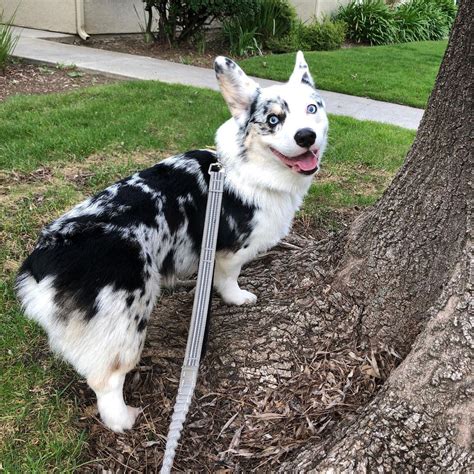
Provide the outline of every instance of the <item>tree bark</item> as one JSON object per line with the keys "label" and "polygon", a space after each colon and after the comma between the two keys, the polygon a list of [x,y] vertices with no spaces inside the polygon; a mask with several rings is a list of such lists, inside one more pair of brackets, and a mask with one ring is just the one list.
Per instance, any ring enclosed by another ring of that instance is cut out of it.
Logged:
{"label": "tree bark", "polygon": [[431,316],[426,327],[417,339],[406,359],[391,375],[375,399],[363,408],[353,423],[339,428],[326,443],[315,448],[306,447],[290,462],[283,465],[282,470],[332,472],[473,472],[472,431],[474,424],[474,321],[472,309],[472,235],[461,262],[457,264],[451,280],[436,304],[430,311]]}

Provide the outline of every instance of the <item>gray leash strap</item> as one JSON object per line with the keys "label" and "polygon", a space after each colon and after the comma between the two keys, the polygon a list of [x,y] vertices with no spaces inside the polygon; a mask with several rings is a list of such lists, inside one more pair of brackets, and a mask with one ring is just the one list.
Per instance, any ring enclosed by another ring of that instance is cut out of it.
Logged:
{"label": "gray leash strap", "polygon": [[210,166],[209,170],[210,178],[209,189],[203,235],[194,301],[190,326],[177,396],[167,438],[166,447],[160,474],[167,474],[171,472],[176,451],[186,417],[190,407],[197,379],[211,293],[217,240],[224,182],[224,170],[218,162]]}

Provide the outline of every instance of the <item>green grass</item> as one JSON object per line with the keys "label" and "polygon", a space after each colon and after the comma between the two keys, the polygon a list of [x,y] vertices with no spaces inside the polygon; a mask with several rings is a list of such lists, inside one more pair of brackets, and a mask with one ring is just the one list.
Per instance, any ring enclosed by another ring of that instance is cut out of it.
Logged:
{"label": "green grass", "polygon": [[222,106],[211,109],[207,104],[220,104],[214,92],[189,88],[176,88],[171,85],[136,82],[102,88],[82,90],[72,94],[36,97],[33,101],[28,97],[15,97],[5,102],[0,112],[0,169],[32,170],[42,163],[58,160],[76,161],[110,145],[127,150],[142,148],[170,149],[179,143],[183,148],[190,148],[205,144],[212,145],[215,125],[224,120],[226,113]]}
{"label": "green grass", "polygon": [[[88,436],[78,428],[79,411],[71,388],[78,379],[71,369],[50,356],[43,332],[22,316],[13,294],[13,279],[19,263],[31,249],[41,227],[87,196],[117,179],[158,160],[167,154],[212,145],[215,130],[229,115],[220,95],[214,92],[150,82],[132,82],[57,95],[12,98],[0,105],[0,240],[0,462],[5,472],[72,472],[85,460],[80,456]],[[330,146],[323,162],[323,169],[307,197],[301,216],[317,225],[334,225],[337,212],[371,204],[382,193],[393,174],[400,165],[414,137],[414,132],[395,127],[341,117],[331,117]]]}
{"label": "green grass", "polygon": [[[427,41],[369,47],[357,47],[325,52],[306,52],[305,56],[318,88],[352,95],[365,97],[422,108],[426,106],[430,94],[448,41]],[[250,58],[239,62],[248,74],[275,80],[287,81],[294,67],[294,53]]]}

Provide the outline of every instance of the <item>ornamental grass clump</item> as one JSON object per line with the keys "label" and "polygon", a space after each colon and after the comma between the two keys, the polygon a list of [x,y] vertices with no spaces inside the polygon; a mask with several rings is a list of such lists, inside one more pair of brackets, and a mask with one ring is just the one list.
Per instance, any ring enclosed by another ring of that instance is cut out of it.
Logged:
{"label": "ornamental grass clump", "polygon": [[357,43],[368,43],[372,45],[387,44],[396,42],[398,37],[396,23],[393,17],[392,10],[381,0],[365,0],[359,3],[357,0],[352,0],[349,4],[339,9],[336,19],[344,21],[347,25],[347,39]]}
{"label": "ornamental grass clump", "polygon": [[397,24],[400,42],[427,40],[438,40],[446,38],[454,21],[457,11],[457,7],[452,0],[411,0],[411,1],[401,4],[394,10],[394,17]]}
{"label": "ornamental grass clump", "polygon": [[294,28],[297,16],[294,7],[286,0],[253,0],[251,11],[247,10],[242,10],[240,14],[235,15],[223,22],[223,31],[224,37],[230,48],[231,53],[240,56],[260,52],[262,48],[267,48],[275,39],[286,37]]}
{"label": "ornamental grass clump", "polygon": [[430,22],[418,7],[415,2],[406,2],[408,3],[401,4],[394,13],[394,17],[397,25],[398,33],[398,41],[401,42],[424,41],[430,39]]}
{"label": "ornamental grass clump", "polygon": [[296,21],[290,32],[284,36],[272,38],[266,42],[266,48],[275,53],[281,53],[294,52],[298,50],[311,51],[321,51],[339,49],[345,41],[346,35],[346,23],[340,20],[333,20],[327,17],[319,21],[315,16],[311,22],[304,23],[300,20]]}
{"label": "ornamental grass clump", "polygon": [[410,0],[395,6],[388,6],[381,0],[352,0],[349,4],[340,8],[336,16],[337,19],[344,20],[347,24],[347,38],[356,43],[364,43],[373,45],[428,40],[439,40],[447,37],[457,12],[457,7],[452,0]]}
{"label": "ornamental grass clump", "polygon": [[0,11],[0,70],[4,70],[6,66],[8,59],[12,53],[17,43],[19,37],[14,33],[12,24],[14,17],[13,15],[8,21],[3,19],[3,11]]}

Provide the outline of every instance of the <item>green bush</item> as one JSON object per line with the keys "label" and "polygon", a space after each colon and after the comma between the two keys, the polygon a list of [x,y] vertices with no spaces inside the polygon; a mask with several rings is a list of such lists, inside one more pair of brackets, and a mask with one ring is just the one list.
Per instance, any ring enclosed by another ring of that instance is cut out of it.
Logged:
{"label": "green bush", "polygon": [[286,0],[253,0],[251,10],[246,9],[223,22],[223,34],[233,54],[242,55],[252,52],[258,51],[263,47],[267,47],[274,39],[284,37],[290,33],[297,21],[296,11],[292,5]]}
{"label": "green bush", "polygon": [[3,11],[0,11],[0,70],[4,70],[8,59],[12,52],[15,47],[18,40],[18,36],[14,34],[12,27],[13,17],[8,20],[3,20]]}
{"label": "green bush", "polygon": [[266,41],[274,37],[281,37],[289,33],[295,24],[297,16],[294,7],[286,0],[254,0],[253,5],[253,14],[248,17],[249,21],[255,26],[257,35],[259,35],[263,45],[266,45]]}
{"label": "green bush", "polygon": [[435,40],[446,38],[453,23],[457,12],[457,6],[450,0],[412,0],[397,7],[394,12],[394,17],[397,23],[400,41]]}
{"label": "green bush", "polygon": [[315,19],[309,24],[305,24],[300,21],[295,24],[291,32],[287,35],[283,37],[274,39],[267,45],[270,50],[275,53],[280,53],[293,52],[300,49],[309,51],[326,50],[331,50],[340,48],[345,39],[346,31],[346,26],[345,22],[339,20],[333,21],[328,18],[324,18],[321,22]]}
{"label": "green bush", "polygon": [[394,18],[397,26],[398,34],[398,41],[401,42],[422,41],[430,39],[430,23],[423,13],[413,2],[408,2],[400,5],[394,12]]}
{"label": "green bush", "polygon": [[411,6],[418,11],[421,18],[425,19],[428,25],[429,37],[430,40],[439,40],[444,38],[449,34],[450,22],[443,11],[439,7],[439,0],[411,0]]}
{"label": "green bush", "polygon": [[347,38],[356,43],[368,43],[372,45],[385,44],[396,42],[398,37],[396,25],[392,12],[386,4],[381,0],[364,0],[360,3],[356,0],[352,0],[348,5],[340,7],[338,12],[336,18],[343,21],[347,24]]}
{"label": "green bush", "polygon": [[382,0],[363,0],[359,4],[357,0],[353,0],[348,5],[340,8],[335,18],[343,20],[347,23],[347,37],[357,43],[384,44],[396,42],[402,42],[426,40],[439,40],[445,38],[448,34],[457,12],[457,8],[452,0],[412,0],[392,8],[384,4]]}
{"label": "green bush", "polygon": [[300,49],[304,49],[301,44],[301,32],[305,25],[300,21],[296,21],[290,32],[284,36],[271,38],[268,40],[266,45],[269,50],[274,53],[285,53],[292,52],[296,51]]}
{"label": "green bush", "polygon": [[455,2],[451,0],[434,0],[434,2],[438,8],[443,14],[449,28],[451,28],[457,14],[457,6]]}
{"label": "green bush", "polygon": [[223,34],[229,46],[229,50],[233,55],[240,56],[252,55],[259,51],[260,47],[256,38],[256,28],[251,30],[243,29],[246,27],[241,24],[239,18],[233,19],[223,23]]}
{"label": "green bush", "polygon": [[303,25],[300,32],[300,39],[301,49],[314,51],[321,50],[332,50],[340,48],[344,41],[346,36],[346,31],[347,27],[346,23],[340,20],[332,21],[326,17],[323,21],[314,21],[308,25]]}

